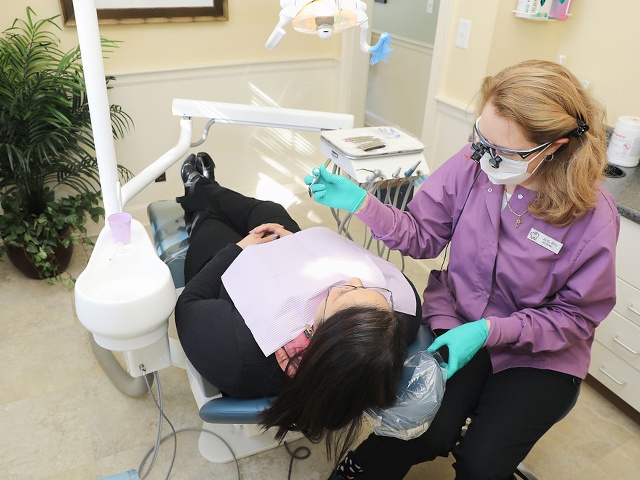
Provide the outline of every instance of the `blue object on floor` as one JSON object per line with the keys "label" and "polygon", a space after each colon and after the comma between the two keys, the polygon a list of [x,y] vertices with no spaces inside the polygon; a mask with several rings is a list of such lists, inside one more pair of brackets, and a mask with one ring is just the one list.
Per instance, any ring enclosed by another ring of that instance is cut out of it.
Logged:
{"label": "blue object on floor", "polygon": [[102,477],[97,480],[139,480],[140,478],[136,470],[132,469],[132,470],[111,476],[107,477]]}

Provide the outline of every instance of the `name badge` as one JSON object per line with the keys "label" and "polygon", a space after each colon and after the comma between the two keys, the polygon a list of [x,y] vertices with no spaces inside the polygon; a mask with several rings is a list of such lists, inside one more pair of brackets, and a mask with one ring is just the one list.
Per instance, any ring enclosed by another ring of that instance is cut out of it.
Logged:
{"label": "name badge", "polygon": [[531,228],[530,232],[528,234],[528,238],[534,242],[557,255],[563,246],[562,243],[535,229]]}

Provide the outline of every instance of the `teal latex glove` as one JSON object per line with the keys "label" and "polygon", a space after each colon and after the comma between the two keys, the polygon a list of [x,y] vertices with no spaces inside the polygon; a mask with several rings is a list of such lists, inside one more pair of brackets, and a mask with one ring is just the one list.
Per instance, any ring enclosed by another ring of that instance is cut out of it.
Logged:
{"label": "teal latex glove", "polygon": [[450,330],[435,339],[427,351],[433,353],[442,347],[446,345],[449,351],[448,364],[443,365],[447,372],[446,376],[448,381],[460,368],[464,367],[484,344],[486,341],[489,333],[486,319],[483,318],[477,321],[464,324]]}
{"label": "teal latex glove", "polygon": [[360,207],[366,196],[367,192],[356,184],[347,178],[342,176],[329,173],[324,165],[318,168],[314,168],[311,175],[305,177],[304,181],[310,188],[314,200],[319,203],[334,208],[347,210],[354,212]]}

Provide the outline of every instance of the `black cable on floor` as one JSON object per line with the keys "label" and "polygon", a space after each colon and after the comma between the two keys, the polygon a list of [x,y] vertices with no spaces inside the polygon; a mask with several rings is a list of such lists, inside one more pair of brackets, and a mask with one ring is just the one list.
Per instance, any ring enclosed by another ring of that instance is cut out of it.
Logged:
{"label": "black cable on floor", "polygon": [[[175,461],[177,453],[177,433],[188,431],[194,431],[207,433],[219,439],[229,450],[235,463],[238,480],[240,480],[240,471],[237,458],[230,445],[219,435],[213,432],[203,428],[196,428],[188,427],[176,430],[171,422],[168,418],[163,410],[162,392],[158,372],[154,372],[152,377],[155,381],[157,390],[158,400],[154,397],[151,385],[145,374],[145,378],[148,390],[159,412],[159,422],[157,439],[154,445],[146,454],[142,460],[138,470],[140,475],[143,471],[146,463],[149,457],[153,455],[152,463],[140,479],[145,479],[154,467],[161,443],[172,437],[174,441],[173,455],[171,461],[165,480],[168,480],[172,471]],[[292,451],[289,449],[289,445],[285,440],[284,445],[287,452],[291,456],[289,467],[288,476],[288,480],[291,480],[293,461],[307,459],[311,454],[310,449],[305,446],[301,446]],[[163,418],[168,422],[172,432],[162,438],[162,422]],[[145,368],[141,364],[141,370],[146,374]]]}
{"label": "black cable on floor", "polygon": [[291,456],[289,467],[288,476],[288,480],[291,480],[292,468],[294,460],[302,460],[306,459],[311,455],[311,451],[308,447],[304,446],[297,447],[293,452],[289,449],[289,445],[285,440],[284,445],[287,452]]}

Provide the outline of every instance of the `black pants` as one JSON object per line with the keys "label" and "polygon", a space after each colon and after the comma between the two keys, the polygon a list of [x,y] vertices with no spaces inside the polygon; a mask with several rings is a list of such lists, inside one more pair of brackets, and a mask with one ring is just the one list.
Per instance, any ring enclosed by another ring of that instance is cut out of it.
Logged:
{"label": "black pants", "polygon": [[[387,480],[402,479],[413,465],[453,453],[455,461],[456,480],[500,480],[511,479],[513,473],[535,444],[566,412],[578,393],[580,380],[572,376],[551,371],[529,368],[516,368],[493,374],[487,349],[481,349],[469,363],[455,374],[447,383],[442,405],[429,429],[421,437],[408,441],[372,435],[354,451],[353,459],[365,472],[357,478]],[[461,428],[470,417],[471,423],[465,436],[460,440]]]}
{"label": "black pants", "polygon": [[185,222],[195,225],[190,234],[190,243],[185,262],[185,283],[189,281],[217,252],[231,243],[236,243],[247,235],[254,228],[265,223],[277,223],[293,233],[300,231],[300,227],[290,216],[282,205],[269,201],[260,200],[246,196],[221,186],[215,181],[201,178],[189,190],[185,196],[178,199],[185,211]]}

